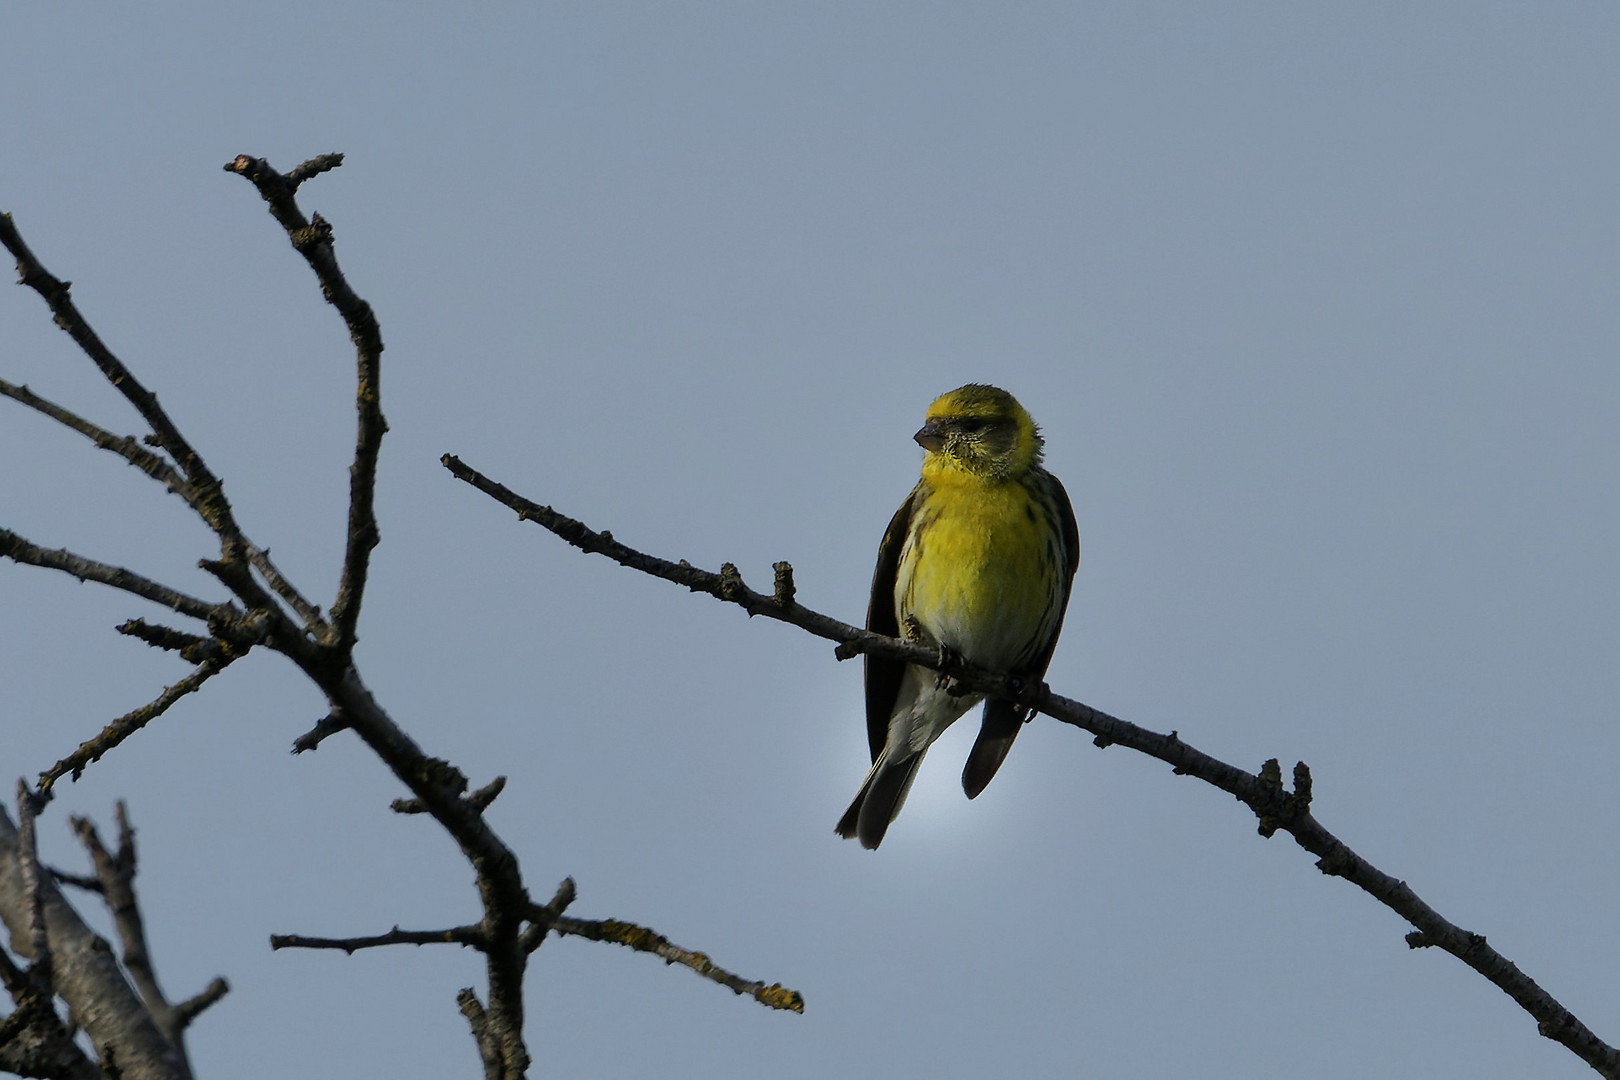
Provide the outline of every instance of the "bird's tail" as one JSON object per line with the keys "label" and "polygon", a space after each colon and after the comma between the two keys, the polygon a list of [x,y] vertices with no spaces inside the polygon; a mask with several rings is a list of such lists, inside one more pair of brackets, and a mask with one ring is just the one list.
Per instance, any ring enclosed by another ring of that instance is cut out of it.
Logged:
{"label": "bird's tail", "polygon": [[992,698],[986,703],[981,730],[969,755],[962,776],[963,789],[969,799],[976,798],[995,775],[1006,756],[1024,721],[1027,710],[1006,701]]}
{"label": "bird's tail", "polygon": [[840,820],[836,828],[838,835],[845,838],[858,838],[865,849],[874,850],[879,846],[891,821],[897,816],[910,790],[925,750],[898,761],[890,761],[889,750],[885,748],[873,765],[851,805]]}

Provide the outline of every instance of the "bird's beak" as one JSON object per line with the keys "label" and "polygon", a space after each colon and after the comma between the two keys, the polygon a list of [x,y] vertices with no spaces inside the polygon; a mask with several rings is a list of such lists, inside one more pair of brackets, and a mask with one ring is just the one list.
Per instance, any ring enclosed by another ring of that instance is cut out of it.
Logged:
{"label": "bird's beak", "polygon": [[938,452],[942,450],[944,443],[944,432],[931,420],[915,433],[914,440],[926,450],[930,452]]}

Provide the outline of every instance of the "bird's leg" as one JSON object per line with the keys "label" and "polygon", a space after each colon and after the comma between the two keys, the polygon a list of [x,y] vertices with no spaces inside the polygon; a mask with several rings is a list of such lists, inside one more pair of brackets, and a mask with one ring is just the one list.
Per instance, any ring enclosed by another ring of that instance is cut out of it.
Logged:
{"label": "bird's leg", "polygon": [[[1023,694],[1028,685],[1028,680],[1022,675],[1012,672],[1008,677],[1008,685],[1015,695]],[[1022,723],[1029,723],[1037,713],[1021,705],[1017,707]]]}

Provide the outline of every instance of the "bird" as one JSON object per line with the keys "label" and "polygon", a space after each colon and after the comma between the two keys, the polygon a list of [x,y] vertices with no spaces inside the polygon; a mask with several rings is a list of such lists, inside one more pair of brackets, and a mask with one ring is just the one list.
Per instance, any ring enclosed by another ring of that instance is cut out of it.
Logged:
{"label": "bird", "polygon": [[[1058,639],[1079,561],[1079,534],[1071,504],[1062,483],[1042,466],[1044,439],[1029,414],[1007,390],[970,383],[935,399],[914,439],[925,451],[920,480],[887,525],[873,576],[866,629],[934,646],[966,661],[1026,681],[1043,679]],[[984,696],[953,693],[947,679],[933,670],[869,654],[865,656],[865,698],[871,769],[835,830],[843,838],[858,838],[864,849],[877,849],[904,802],[928,747]],[[968,799],[976,798],[995,775],[1026,718],[1027,708],[994,696],[985,703],[981,729],[965,765],[961,781]]]}

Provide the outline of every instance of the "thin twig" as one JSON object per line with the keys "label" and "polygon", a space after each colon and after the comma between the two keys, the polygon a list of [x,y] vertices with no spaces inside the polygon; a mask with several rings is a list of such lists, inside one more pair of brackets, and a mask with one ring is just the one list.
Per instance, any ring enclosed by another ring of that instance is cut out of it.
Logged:
{"label": "thin twig", "polygon": [[189,1027],[202,1012],[225,996],[231,990],[227,981],[221,977],[215,977],[204,990],[173,1007],[173,1012],[176,1025],[182,1031]]}
{"label": "thin twig", "polygon": [[82,581],[95,581],[133,594],[194,618],[205,620],[216,614],[241,614],[229,604],[213,604],[180,592],[125,569],[86,558],[64,549],[49,550],[42,548],[7,530],[0,528],[0,556],[24,564],[62,571]]}
{"label": "thin twig", "polygon": [[802,995],[778,984],[766,985],[762,982],[745,980],[718,967],[705,954],[684,949],[671,943],[662,935],[643,927],[613,919],[595,921],[581,920],[563,916],[555,920],[553,929],[559,934],[621,944],[638,951],[655,954],[670,964],[680,964],[740,995],[748,995],[770,1008],[801,1013],[805,1010]]}
{"label": "thin twig", "polygon": [[69,823],[89,854],[96,873],[98,890],[112,915],[123,950],[122,962],[143,1001],[150,1016],[179,1053],[184,1056],[184,1032],[200,1012],[228,992],[228,983],[216,977],[204,991],[178,1006],[171,1004],[161,989],[150,954],[134,884],[138,862],[134,833],[124,801],[115,806],[120,839],[116,853],[107,851],[92,821],[75,816]]}
{"label": "thin twig", "polygon": [[[582,550],[603,554],[619,563],[737,605],[749,612],[794,625],[840,644],[835,653],[841,660],[866,652],[949,674],[963,692],[985,694],[1010,700],[1092,733],[1098,746],[1121,745],[1168,763],[1177,775],[1191,775],[1235,796],[1256,814],[1263,836],[1284,829],[1305,849],[1318,857],[1317,868],[1350,881],[1408,921],[1419,932],[1407,940],[1413,948],[1434,946],[1449,952],[1508,994],[1537,1021],[1539,1033],[1562,1044],[1606,1078],[1620,1080],[1620,1052],[1606,1043],[1525,973],[1487,944],[1483,936],[1465,931],[1441,916],[1402,881],[1375,868],[1320,824],[1310,813],[1311,776],[1303,762],[1295,768],[1295,789],[1291,794],[1282,787],[1280,767],[1271,761],[1257,775],[1225,763],[1182,742],[1177,732],[1159,734],[1052,692],[1045,683],[1026,683],[973,666],[929,646],[878,635],[806,609],[789,595],[781,599],[748,589],[734,566],[726,563],[718,574],[642,553],[555,511],[519,496],[448,454],[440,460],[451,473]],[[778,563],[778,582],[786,575]]]}
{"label": "thin twig", "polygon": [[[502,791],[507,781],[505,776],[498,776],[488,784],[466,796],[468,804],[480,812],[486,809]],[[400,798],[392,801],[390,807],[394,812],[407,815],[430,813],[428,806],[420,798]]]}
{"label": "thin twig", "polygon": [[405,931],[396,926],[387,933],[375,936],[337,939],[291,935],[270,935],[270,945],[273,950],[291,948],[340,950],[350,954],[362,949],[394,945],[456,944],[465,947],[484,948],[485,942],[480,926],[473,925],[433,931]]}
{"label": "thin twig", "polygon": [[312,158],[291,170],[287,175],[287,180],[295,187],[320,174],[341,167],[345,156],[340,153],[328,153]]}
{"label": "thin twig", "polygon": [[144,923],[135,897],[134,880],[137,868],[137,858],[133,832],[124,802],[119,801],[116,811],[120,836],[116,856],[104,846],[94,825],[89,819],[75,816],[69,819],[72,828],[91,858],[105,903],[112,914],[123,949],[122,962],[152,1015],[167,1032],[170,1026],[165,1022],[170,1006],[159,985],[151,961],[144,930]]}
{"label": "thin twig", "polygon": [[236,557],[242,537],[220,483],[171,420],[155,398],[101,340],[79,312],[69,293],[71,283],[55,278],[43,266],[20,237],[10,214],[0,214],[0,241],[15,257],[21,283],[35,290],[48,304],[59,327],[69,334],[115,388],[131,403],[151,427],[158,445],[167,451],[187,480],[185,495],[187,501],[221,538],[226,558]]}
{"label": "thin twig", "polygon": [[17,385],[0,379],[0,396],[9,397],[52,418],[87,437],[100,448],[116,453],[135,467],[166,486],[172,493],[183,494],[185,481],[169,462],[148,450],[134,436],[118,436],[35,394],[25,385]]}
{"label": "thin twig", "polygon": [[136,638],[155,648],[183,653],[188,650],[194,651],[211,645],[213,641],[209,638],[177,630],[160,624],[151,624],[140,618],[132,618],[115,627],[116,632]]}
{"label": "thin twig", "polygon": [[530,923],[520,936],[519,943],[525,953],[532,953],[542,945],[557,921],[577,897],[577,889],[573,877],[568,877],[561,882],[552,900],[544,906],[533,905],[527,915]]}
{"label": "thin twig", "polygon": [[196,691],[208,680],[228,666],[234,657],[205,660],[187,677],[168,687],[153,701],[114,720],[95,737],[83,743],[73,752],[40,775],[39,787],[42,792],[48,792],[57,779],[70,773],[73,780],[78,780],[87,765],[98,760],[107,752],[163,713],[184,696]]}
{"label": "thin twig", "polygon": [[281,573],[270,559],[270,551],[248,544],[246,549],[249,562],[257,569],[275,593],[283,599],[298,615],[307,631],[318,639],[330,630],[318,607],[306,599]]}
{"label": "thin twig", "polygon": [[294,740],[292,753],[297,754],[316,749],[327,738],[344,730],[348,730],[350,725],[333,713],[319,720],[312,729]]}
{"label": "thin twig", "polygon": [[75,874],[52,867],[50,871],[51,877],[60,884],[65,884],[82,890],[99,894],[103,891],[101,883],[96,877],[92,876]]}

